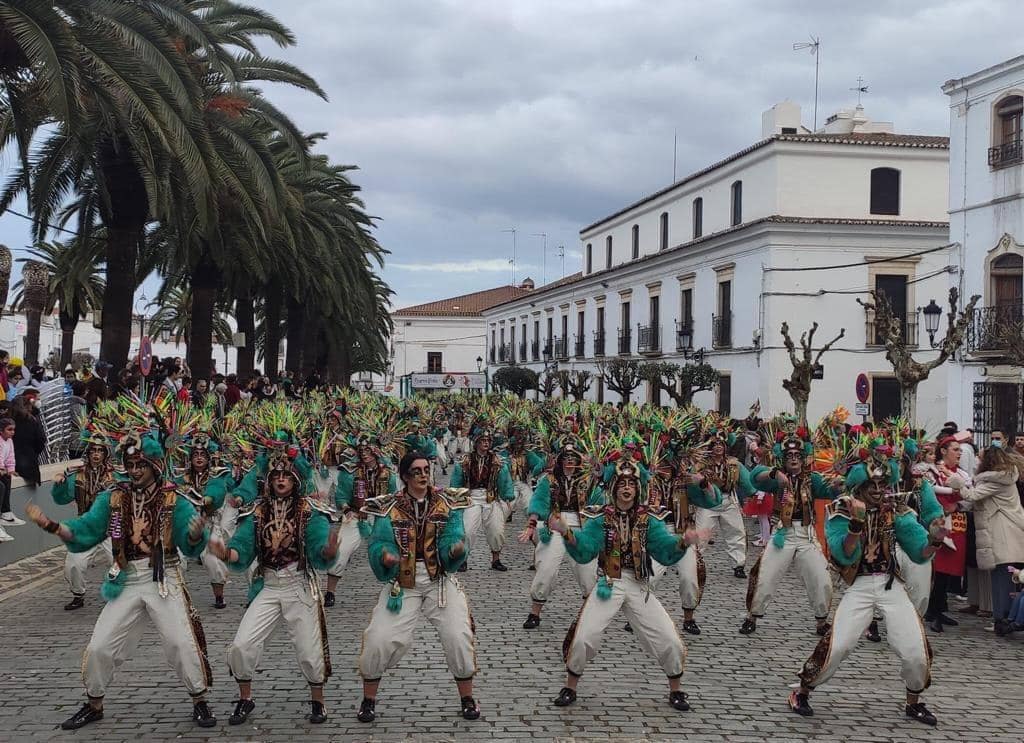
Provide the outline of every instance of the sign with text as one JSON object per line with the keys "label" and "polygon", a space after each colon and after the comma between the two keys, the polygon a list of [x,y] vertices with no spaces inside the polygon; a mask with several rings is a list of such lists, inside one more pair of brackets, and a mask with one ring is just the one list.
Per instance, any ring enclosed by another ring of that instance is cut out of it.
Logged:
{"label": "sign with text", "polygon": [[461,373],[455,372],[438,374],[422,373],[415,373],[411,375],[411,385],[413,389],[449,389],[455,391],[459,390],[478,389],[482,390],[485,386],[485,373]]}
{"label": "sign with text", "polygon": [[856,415],[867,416],[871,415],[871,407],[870,403],[856,403],[855,406],[855,411],[854,411]]}

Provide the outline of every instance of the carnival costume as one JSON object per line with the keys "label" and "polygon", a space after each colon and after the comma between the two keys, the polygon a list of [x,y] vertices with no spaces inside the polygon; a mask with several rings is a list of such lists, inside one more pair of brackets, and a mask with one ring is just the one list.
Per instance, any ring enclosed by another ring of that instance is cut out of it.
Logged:
{"label": "carnival costume", "polygon": [[740,461],[728,454],[736,439],[735,434],[726,431],[718,425],[709,429],[711,454],[701,465],[700,472],[718,489],[722,497],[721,503],[710,507],[697,505],[695,523],[698,530],[719,531],[725,542],[728,554],[733,563],[733,570],[735,578],[746,578],[745,568],[746,558],[746,527],[743,520],[742,501],[753,495],[755,491],[750,478],[750,473]]}
{"label": "carnival costume", "polygon": [[[491,566],[493,570],[504,572],[508,568],[500,561],[500,554],[506,540],[505,527],[515,492],[507,463],[492,449],[493,435],[488,429],[478,425],[473,435],[474,451],[458,462],[453,470],[450,481],[451,488],[468,488],[471,505],[464,517],[469,551],[473,549],[479,537],[482,529],[491,552]],[[460,569],[464,571],[468,568],[464,562]]]}

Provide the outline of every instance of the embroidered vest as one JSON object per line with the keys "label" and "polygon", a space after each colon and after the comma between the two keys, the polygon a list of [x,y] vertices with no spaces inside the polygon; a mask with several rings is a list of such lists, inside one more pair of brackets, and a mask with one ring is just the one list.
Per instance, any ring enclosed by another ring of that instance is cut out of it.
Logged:
{"label": "embroidered vest", "polygon": [[112,487],[115,482],[113,470],[110,466],[95,468],[84,465],[75,471],[75,499],[79,517],[85,514],[92,506],[98,494]]}

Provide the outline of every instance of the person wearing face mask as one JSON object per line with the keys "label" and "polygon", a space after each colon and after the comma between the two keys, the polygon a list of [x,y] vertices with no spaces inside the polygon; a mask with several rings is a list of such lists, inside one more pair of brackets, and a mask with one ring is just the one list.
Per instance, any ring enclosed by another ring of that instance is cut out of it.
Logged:
{"label": "person wearing face mask", "polygon": [[641,478],[640,463],[628,452],[621,452],[612,462],[615,471],[604,492],[605,505],[587,506],[582,515],[586,524],[581,528],[570,528],[559,513],[549,515],[548,528],[562,536],[566,551],[580,565],[598,560],[598,580],[563,642],[563,656],[567,673],[565,684],[552,704],[564,708],[577,700],[577,686],[586,666],[597,654],[603,633],[621,609],[643,649],[657,661],[668,679],[670,706],[680,712],[691,709],[681,686],[686,650],[671,617],[652,591],[653,561],[666,565],[676,564],[703,536],[692,528],[679,535],[670,533],[664,522],[667,512],[649,510]]}
{"label": "person wearing face mask", "polygon": [[747,592],[747,616],[739,631],[742,635],[756,632],[756,621],[762,617],[781,579],[794,565],[802,580],[816,621],[816,632],[823,636],[828,630],[828,616],[833,591],[825,556],[819,544],[814,524],[814,501],[820,499],[833,500],[838,486],[829,482],[818,472],[808,471],[813,448],[808,430],[789,419],[775,437],[776,443],[772,450],[781,467],[758,466],[752,474],[755,487],[774,494],[775,529],[771,539],[750,571]]}
{"label": "person wearing face mask", "polygon": [[464,526],[464,513],[472,506],[467,489],[436,489],[431,486],[431,465],[428,455],[411,450],[399,461],[398,474],[404,486],[396,494],[369,500],[363,511],[375,518],[368,548],[368,558],[375,576],[384,584],[363,636],[358,668],[363,681],[363,698],[356,719],[367,724],[375,719],[378,688],[383,674],[396,666],[412,644],[417,626],[424,617],[437,631],[449,671],[455,677],[464,720],[477,720],[481,709],[473,697],[473,679],[477,671],[474,624],[465,592],[453,575],[468,556],[467,536]]}
{"label": "person wearing face mask", "polygon": [[[110,445],[106,437],[98,432],[83,428],[81,438],[85,450],[83,464],[54,478],[50,495],[59,506],[75,502],[79,517],[87,513],[100,493],[111,488],[115,482],[114,470],[110,455]],[[76,610],[83,607],[86,590],[85,570],[95,564],[111,565],[113,559],[111,541],[108,536],[88,551],[75,552],[69,549],[65,558],[64,575],[72,594],[72,601],[63,607],[66,611]]]}
{"label": "person wearing face mask", "polygon": [[848,469],[845,481],[846,494],[829,505],[826,534],[834,567],[848,586],[836,610],[832,626],[819,642],[799,673],[800,687],[789,695],[789,707],[802,717],[814,715],[808,699],[812,691],[828,681],[855,647],[877,611],[884,617],[888,642],[901,660],[901,675],[906,688],[905,716],[929,726],[936,726],[936,718],[920,699],[920,694],[931,684],[931,651],[918,615],[904,586],[897,554],[900,550],[916,563],[928,562],[936,552],[947,532],[938,519],[927,530],[899,493],[900,454],[895,445],[877,438],[862,443],[857,450],[860,461]]}
{"label": "person wearing face mask", "polygon": [[86,513],[66,522],[51,521],[35,503],[25,509],[30,519],[46,531],[60,537],[72,552],[88,552],[110,536],[114,562],[100,591],[107,602],[97,620],[83,660],[82,675],[89,701],[60,727],[71,731],[104,718],[103,699],[116,671],[133,652],[143,628],[141,623],[148,616],[160,639],[166,657],[178,675],[193,701],[193,721],[201,727],[212,727],[217,723],[204,697],[212,680],[203,629],[189,595],[180,566],[179,551],[188,558],[197,558],[206,546],[208,536],[201,513],[165,476],[165,450],[158,432],[128,433],[120,442],[118,452],[129,478],[100,493]]}
{"label": "person wearing face mask", "polygon": [[337,555],[341,531],[331,531],[331,512],[317,500],[305,495],[313,471],[296,446],[287,441],[277,440],[258,465],[262,482],[258,500],[240,512],[236,532],[227,545],[217,535],[210,540],[210,552],[235,570],[244,571],[255,561],[256,567],[250,593],[250,602],[227,653],[228,666],[239,687],[239,698],[229,719],[231,725],[243,724],[255,709],[251,685],[266,641],[281,623],[285,624],[302,673],[310,688],[310,724],[323,724],[327,718],[323,687],[331,672],[329,647],[316,570],[325,569]]}

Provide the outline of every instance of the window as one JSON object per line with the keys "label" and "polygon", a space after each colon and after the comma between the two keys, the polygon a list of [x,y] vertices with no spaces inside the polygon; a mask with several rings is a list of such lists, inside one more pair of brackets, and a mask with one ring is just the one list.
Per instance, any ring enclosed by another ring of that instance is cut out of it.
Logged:
{"label": "window", "polygon": [[[908,284],[907,286],[908,276],[899,274],[875,274],[875,290],[887,298],[892,308],[893,315],[901,320],[905,341],[909,340],[907,334]],[[881,345],[884,341],[878,334],[876,329],[875,336],[873,340],[874,344]]]}
{"label": "window", "polygon": [[731,185],[731,225],[735,226],[741,224],[743,220],[742,215],[742,181],[737,180]]}
{"label": "window", "polygon": [[440,352],[427,352],[427,372],[433,374],[439,374],[443,372],[442,353]]}
{"label": "window", "polygon": [[1003,167],[1020,163],[1024,160],[1024,143],[1022,133],[1024,126],[1024,98],[1020,95],[1011,95],[1000,101],[995,108],[995,117],[992,140],[994,146],[989,148],[989,165],[993,167]]}
{"label": "window", "polygon": [[516,347],[516,328],[514,324],[511,324],[509,329],[510,331],[510,357],[513,361],[515,357]]}
{"label": "window", "polygon": [[699,197],[693,200],[693,239],[701,238],[702,234],[703,200],[703,198]]}
{"label": "window", "polygon": [[660,250],[667,250],[669,243],[669,217],[668,212],[663,212],[660,217]]}
{"label": "window", "polygon": [[632,259],[636,260],[639,256],[639,226],[635,224],[632,228]]}
{"label": "window", "polygon": [[553,318],[548,316],[546,331],[547,329],[546,343],[549,347],[551,342],[553,334]]}
{"label": "window", "polygon": [[731,280],[719,281],[718,288],[718,311],[713,322],[713,346],[720,348],[727,348],[732,346],[731,329]]}
{"label": "window", "polygon": [[592,244],[588,243],[586,246],[586,253],[585,257],[586,261],[586,273],[592,273]]}
{"label": "window", "polygon": [[605,329],[605,307],[597,307],[597,332],[603,333]]}
{"label": "window", "polygon": [[539,342],[540,338],[540,320],[534,321],[533,335],[536,342]]}
{"label": "window", "polygon": [[727,416],[731,416],[731,376],[724,374],[719,377],[718,390],[717,411],[722,415]]}
{"label": "window", "polygon": [[630,325],[630,302],[627,301],[622,303],[621,308],[621,312],[622,328],[628,332]]}
{"label": "window", "polygon": [[612,259],[613,241],[612,236],[606,236],[606,269],[610,269],[612,266]]}
{"label": "window", "polygon": [[898,418],[901,412],[899,384],[895,378],[883,376],[874,376],[871,381],[871,393],[872,417],[875,422],[881,422],[891,418]]}
{"label": "window", "polygon": [[693,328],[693,288],[681,289],[681,297],[680,316],[682,324]]}
{"label": "window", "polygon": [[577,315],[577,337],[582,339],[584,334],[585,312],[580,310]]}
{"label": "window", "polygon": [[568,315],[562,315],[561,320],[561,330],[562,338],[565,339],[568,337]]}
{"label": "window", "polygon": [[660,296],[651,296],[649,299],[649,324],[652,329],[657,329],[660,322]]}
{"label": "window", "polygon": [[882,215],[898,215],[900,211],[900,171],[892,168],[882,167],[872,169],[870,175],[870,213]]}

